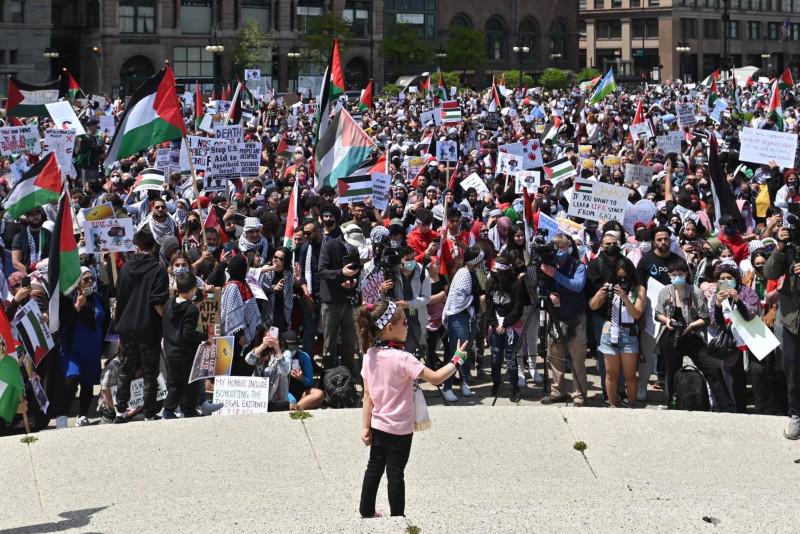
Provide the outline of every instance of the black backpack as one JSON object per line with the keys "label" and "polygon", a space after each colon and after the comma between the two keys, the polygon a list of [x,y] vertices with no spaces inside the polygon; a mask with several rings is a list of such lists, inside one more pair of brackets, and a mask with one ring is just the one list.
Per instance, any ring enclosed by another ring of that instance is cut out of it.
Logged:
{"label": "black backpack", "polygon": [[670,404],[671,409],[694,411],[709,411],[711,407],[707,383],[701,371],[692,365],[686,365],[676,371],[673,382],[674,389]]}
{"label": "black backpack", "polygon": [[328,406],[334,408],[351,408],[356,406],[358,396],[353,378],[349,369],[344,366],[337,366],[325,372],[323,379],[323,386],[325,394],[325,400]]}

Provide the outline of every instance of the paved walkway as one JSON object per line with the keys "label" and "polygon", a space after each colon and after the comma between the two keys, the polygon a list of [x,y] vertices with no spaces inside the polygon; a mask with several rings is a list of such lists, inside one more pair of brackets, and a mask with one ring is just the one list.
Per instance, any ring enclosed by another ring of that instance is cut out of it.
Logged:
{"label": "paved walkway", "polygon": [[[359,443],[359,410],[323,410],[304,421],[292,420],[287,413],[98,426],[41,432],[30,446],[20,442],[20,436],[0,438],[0,532],[84,532],[405,532],[409,523],[423,532],[798,532],[800,492],[800,444],[780,436],[786,418],[759,416],[639,410],[526,406],[432,407],[433,429],[416,435],[407,472],[407,518],[359,519],[357,512],[361,479],[369,451]],[[377,507],[385,512],[389,510],[382,484]],[[580,440],[588,447],[582,454],[573,447]]]}

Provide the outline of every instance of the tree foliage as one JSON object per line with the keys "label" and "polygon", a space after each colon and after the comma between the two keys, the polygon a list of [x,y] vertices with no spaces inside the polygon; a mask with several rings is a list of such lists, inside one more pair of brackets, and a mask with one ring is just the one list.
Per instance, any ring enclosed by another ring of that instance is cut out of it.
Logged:
{"label": "tree foliage", "polygon": [[397,85],[393,84],[385,84],[382,89],[381,94],[384,97],[389,97],[396,96],[401,92],[401,87]]}
{"label": "tree foliage", "polygon": [[513,88],[518,86],[520,88],[525,87],[529,87],[529,88],[533,86],[533,78],[529,75],[523,73],[521,82],[519,82],[519,70],[508,70],[503,73],[505,83],[507,88]]}
{"label": "tree foliage", "polygon": [[591,80],[601,76],[601,73],[596,69],[587,67],[578,72],[576,76],[576,81],[581,82]]}
{"label": "tree foliage", "polygon": [[570,85],[569,77],[566,71],[554,68],[547,68],[540,77],[539,84],[546,89],[565,89]]}
{"label": "tree foliage", "polygon": [[395,67],[395,71],[401,70],[401,64],[415,65],[426,64],[430,62],[433,58],[433,51],[431,47],[423,41],[419,39],[415,29],[411,25],[405,24],[398,24],[395,28],[392,34],[385,36],[383,41],[380,46],[381,53],[385,60],[391,63]]}
{"label": "tree foliage", "polygon": [[255,21],[249,20],[242,28],[237,37],[232,59],[232,65],[234,77],[243,77],[243,69],[256,68],[267,60],[266,55],[266,50],[272,46],[272,36],[261,30]]}
{"label": "tree foliage", "polygon": [[[458,87],[462,85],[460,80],[461,76],[459,72],[443,72],[443,77],[446,84],[448,88],[454,86]],[[438,85],[438,73],[433,75],[433,78]]]}
{"label": "tree foliage", "polygon": [[488,55],[486,47],[486,40],[484,32],[474,28],[451,26],[448,31],[449,32],[446,50],[445,64],[449,69],[463,72],[469,70],[481,70],[488,62]]}
{"label": "tree foliage", "polygon": [[340,53],[344,53],[352,34],[349,25],[340,17],[334,13],[328,12],[320,16],[309,18],[309,32],[301,38],[301,47],[309,61],[327,63],[334,39],[339,39]]}

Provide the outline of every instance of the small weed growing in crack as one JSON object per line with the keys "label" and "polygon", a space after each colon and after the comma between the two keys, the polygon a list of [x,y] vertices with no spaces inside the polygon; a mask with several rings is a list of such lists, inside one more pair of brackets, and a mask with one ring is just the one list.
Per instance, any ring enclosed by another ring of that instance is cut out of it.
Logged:
{"label": "small weed growing in crack", "polygon": [[33,443],[38,440],[38,438],[34,436],[28,435],[20,439],[21,443],[29,444]]}
{"label": "small weed growing in crack", "polygon": [[586,450],[587,448],[587,444],[583,441],[577,441],[573,444],[573,448],[578,451],[582,452]]}
{"label": "small weed growing in crack", "polygon": [[290,417],[295,420],[302,420],[313,417],[314,416],[310,413],[306,411],[302,410],[298,410],[290,412]]}
{"label": "small weed growing in crack", "polygon": [[408,522],[405,530],[406,534],[421,534],[421,529],[417,526],[414,525],[409,522]]}

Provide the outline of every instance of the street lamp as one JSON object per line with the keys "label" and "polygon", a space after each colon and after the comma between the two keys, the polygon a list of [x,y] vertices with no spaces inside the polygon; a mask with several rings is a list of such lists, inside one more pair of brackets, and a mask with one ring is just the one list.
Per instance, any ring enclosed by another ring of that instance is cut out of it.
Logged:
{"label": "street lamp", "polygon": [[91,48],[91,49],[97,64],[97,73],[98,87],[97,89],[100,94],[103,90],[103,81],[102,58],[102,50],[100,46],[96,45]]}
{"label": "street lamp", "polygon": [[212,36],[209,37],[208,42],[205,48],[207,52],[211,53],[213,58],[213,70],[214,84],[216,87],[221,70],[220,62],[221,60],[221,54],[225,51],[225,47],[222,41],[217,34],[217,26],[214,25]]}
{"label": "street lamp", "polygon": [[681,72],[680,76],[683,78],[686,76],[684,66],[685,68],[684,61],[685,55],[691,51],[691,47],[687,41],[679,41],[675,49],[680,55],[680,64],[679,69]]}
{"label": "street lamp", "polygon": [[768,77],[768,72],[767,68],[769,60],[771,56],[771,55],[768,51],[764,50],[761,54],[762,64],[762,69],[764,69],[764,75]]}
{"label": "street lamp", "polygon": [[299,91],[299,75],[300,67],[299,63],[302,53],[296,48],[292,48],[286,55],[290,62],[295,62],[296,80],[296,84],[294,88],[295,91]]}
{"label": "street lamp", "polygon": [[441,71],[441,64],[443,59],[447,57],[447,53],[446,52],[443,48],[440,47],[436,50],[435,55],[437,62],[437,70]]}
{"label": "street lamp", "polygon": [[522,43],[518,43],[512,47],[513,52],[518,55],[518,67],[519,71],[518,84],[524,86],[522,82],[522,67],[523,55],[530,52],[530,47]]}
{"label": "street lamp", "polygon": [[50,59],[55,59],[59,57],[59,52],[50,47],[47,47],[44,51],[43,53],[43,57]]}

